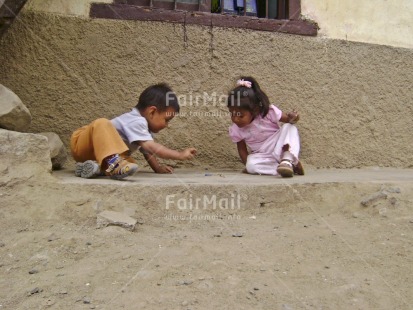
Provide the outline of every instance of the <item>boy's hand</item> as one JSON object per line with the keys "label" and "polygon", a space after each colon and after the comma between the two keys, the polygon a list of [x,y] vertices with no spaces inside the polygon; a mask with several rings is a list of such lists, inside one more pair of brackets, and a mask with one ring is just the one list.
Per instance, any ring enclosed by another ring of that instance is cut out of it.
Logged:
{"label": "boy's hand", "polygon": [[173,173],[174,170],[173,169],[171,166],[163,165],[161,166],[159,166],[155,171],[155,173],[165,174],[169,174]]}
{"label": "boy's hand", "polygon": [[295,110],[293,110],[293,111],[287,114],[288,118],[288,122],[291,124],[295,124],[299,119],[300,118],[298,112]]}
{"label": "boy's hand", "polygon": [[197,152],[195,148],[188,148],[180,152],[180,159],[183,160],[188,160],[193,159]]}

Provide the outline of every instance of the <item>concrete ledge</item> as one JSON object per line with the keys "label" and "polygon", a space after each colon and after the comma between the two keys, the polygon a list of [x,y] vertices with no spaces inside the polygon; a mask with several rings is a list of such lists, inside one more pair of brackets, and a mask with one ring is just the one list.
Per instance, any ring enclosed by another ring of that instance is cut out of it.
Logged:
{"label": "concrete ledge", "polygon": [[165,187],[172,187],[178,185],[203,186],[201,185],[230,186],[239,185],[243,186],[258,187],[264,185],[283,185],[306,184],[347,183],[383,183],[406,182],[413,183],[413,169],[379,168],[365,168],[363,169],[321,169],[306,171],[306,175],[302,176],[295,176],[289,179],[272,176],[256,175],[252,175],[231,171],[213,171],[191,170],[178,170],[173,174],[157,174],[147,171],[142,171],[127,179],[120,181],[112,180],[106,177],[101,177],[93,179],[84,179],[75,177],[72,171],[66,170],[52,174],[59,179],[59,183],[66,184],[99,185],[116,185],[120,187],[127,186],[150,186],[155,185]]}

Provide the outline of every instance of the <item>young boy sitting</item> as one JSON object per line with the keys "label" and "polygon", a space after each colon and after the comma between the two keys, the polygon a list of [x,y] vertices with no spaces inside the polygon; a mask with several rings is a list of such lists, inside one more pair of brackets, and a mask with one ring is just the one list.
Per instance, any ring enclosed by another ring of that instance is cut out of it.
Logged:
{"label": "young boy sitting", "polygon": [[146,88],[141,94],[137,105],[129,112],[121,115],[111,120],[100,118],[87,125],[76,130],[71,136],[71,150],[73,158],[77,161],[75,175],[84,178],[90,178],[104,174],[115,179],[121,179],[134,174],[139,169],[134,159],[129,156],[133,151],[140,150],[152,169],[157,173],[173,173],[173,167],[160,165],[155,156],[166,159],[183,160],[192,159],[196,153],[196,149],[188,148],[182,151],[173,150],[153,141],[152,133],[157,133],[168,126],[168,122],[179,112],[180,107],[176,96],[167,84],[161,83]]}

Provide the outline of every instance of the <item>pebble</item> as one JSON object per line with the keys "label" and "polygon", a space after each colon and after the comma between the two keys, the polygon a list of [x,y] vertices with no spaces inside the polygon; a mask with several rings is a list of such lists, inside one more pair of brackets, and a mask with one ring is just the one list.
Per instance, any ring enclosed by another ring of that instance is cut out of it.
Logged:
{"label": "pebble", "polygon": [[53,232],[47,239],[48,243],[49,242],[53,241],[57,239],[57,237]]}
{"label": "pebble", "polygon": [[41,288],[37,287],[33,289],[29,292],[29,296],[31,296],[31,295],[39,293],[43,291]]}
{"label": "pebble", "polygon": [[5,245],[5,243],[4,242],[0,242],[0,247],[4,247]]}
{"label": "pebble", "polygon": [[90,304],[90,302],[91,302],[89,297],[84,297],[83,299],[83,303],[86,304]]}
{"label": "pebble", "polygon": [[368,207],[375,204],[378,201],[383,199],[387,199],[387,194],[384,192],[380,191],[373,194],[366,198],[361,201],[361,205],[365,207]]}
{"label": "pebble", "polygon": [[176,284],[179,285],[189,285],[193,283],[193,281],[191,280],[182,280],[184,281],[180,281]]}
{"label": "pebble", "polygon": [[243,237],[243,233],[235,233],[231,235],[233,236],[231,237]]}
{"label": "pebble", "polygon": [[37,269],[31,269],[29,272],[29,274],[35,274],[39,272]]}

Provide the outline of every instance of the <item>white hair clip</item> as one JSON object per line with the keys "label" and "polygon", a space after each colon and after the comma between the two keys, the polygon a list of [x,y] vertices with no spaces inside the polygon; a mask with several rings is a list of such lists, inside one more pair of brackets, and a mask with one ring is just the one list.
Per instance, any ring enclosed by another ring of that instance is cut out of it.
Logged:
{"label": "white hair clip", "polygon": [[246,81],[243,79],[241,79],[237,81],[237,85],[240,86],[247,87],[245,88],[250,88],[252,87],[252,83],[250,81]]}

